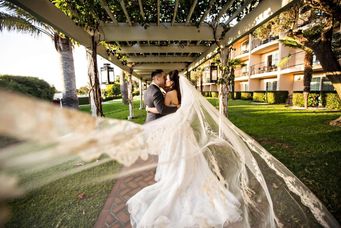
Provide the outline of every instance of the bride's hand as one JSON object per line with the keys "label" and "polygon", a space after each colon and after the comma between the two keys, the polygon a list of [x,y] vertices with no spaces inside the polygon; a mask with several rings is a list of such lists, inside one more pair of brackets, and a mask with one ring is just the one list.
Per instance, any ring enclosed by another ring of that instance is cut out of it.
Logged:
{"label": "bride's hand", "polygon": [[178,109],[182,106],[180,104],[176,106]]}

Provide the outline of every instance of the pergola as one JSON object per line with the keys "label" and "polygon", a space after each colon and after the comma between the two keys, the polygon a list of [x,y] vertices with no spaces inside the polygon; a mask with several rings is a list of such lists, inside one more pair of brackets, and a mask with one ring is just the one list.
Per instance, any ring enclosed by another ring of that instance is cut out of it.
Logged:
{"label": "pergola", "polygon": [[[172,15],[169,15],[168,20],[163,18],[162,13],[164,2],[159,0],[155,0],[155,5],[153,9],[155,21],[147,26],[132,21],[132,15],[127,6],[128,1],[118,0],[120,4],[119,12],[125,17],[117,17],[117,14],[107,0],[99,0],[103,12],[108,20],[101,21],[99,29],[100,36],[105,42],[119,46],[121,54],[126,56],[128,64],[123,64],[119,59],[110,57],[104,47],[98,46],[98,54],[112,62],[123,70],[144,81],[149,80],[151,72],[156,69],[162,69],[166,71],[177,69],[181,71],[191,71],[211,57],[217,48],[214,40],[213,31],[207,22],[214,20],[219,21],[230,27],[223,37],[223,44],[229,45],[253,30],[259,25],[289,7],[295,1],[283,0],[261,0],[257,1],[247,0],[228,0],[224,1],[210,0],[192,0],[190,8],[186,14],[187,18],[178,18],[179,4],[184,1],[175,0],[166,2],[174,5]],[[76,40],[87,48],[91,47],[91,38],[89,33],[79,26],[69,17],[56,7],[48,0],[10,0],[15,4],[28,11],[43,21]],[[138,3],[140,16],[143,18],[147,17],[144,6],[145,1],[139,0],[132,1]],[[198,13],[199,5],[203,2],[209,4],[207,8]],[[220,4],[214,18],[210,13],[213,6]],[[223,26],[218,26],[217,33],[223,32]],[[230,9],[234,3],[234,12]],[[192,15],[201,15],[195,17]]]}

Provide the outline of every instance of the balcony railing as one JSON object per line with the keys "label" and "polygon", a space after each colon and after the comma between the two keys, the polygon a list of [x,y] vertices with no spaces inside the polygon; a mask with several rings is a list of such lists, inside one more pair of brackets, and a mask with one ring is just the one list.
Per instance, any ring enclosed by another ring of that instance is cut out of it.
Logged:
{"label": "balcony railing", "polygon": [[268,43],[275,40],[279,39],[279,36],[275,36],[262,40],[256,39],[252,41],[252,45],[251,48],[252,50],[256,48],[261,45]]}
{"label": "balcony railing", "polygon": [[[288,58],[288,60],[285,64],[281,64],[281,69],[293,68],[294,67],[300,66],[304,66],[304,59],[305,53],[304,51],[300,51],[290,55]],[[313,60],[313,64],[320,64],[318,60],[314,57]]]}
{"label": "balcony railing", "polygon": [[250,51],[248,49],[244,50],[239,50],[241,49],[234,51],[232,57],[233,55],[233,58],[240,55],[248,53]]}
{"label": "balcony railing", "polygon": [[264,73],[269,72],[277,71],[277,65],[274,64],[270,66],[263,62],[258,64],[253,65],[250,67],[250,71],[251,75]]}
{"label": "balcony railing", "polygon": [[236,79],[238,77],[247,76],[248,74],[248,73],[245,69],[239,68],[234,70],[236,71],[234,72]]}

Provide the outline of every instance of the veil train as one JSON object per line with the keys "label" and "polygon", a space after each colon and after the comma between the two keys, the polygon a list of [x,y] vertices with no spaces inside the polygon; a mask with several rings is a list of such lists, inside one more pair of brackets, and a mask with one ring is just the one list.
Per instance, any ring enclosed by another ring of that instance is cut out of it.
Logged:
{"label": "veil train", "polygon": [[[148,155],[158,155],[159,159],[155,177],[156,183],[143,189],[128,201],[132,223],[137,227],[226,227],[339,227],[339,224],[312,192],[282,164],[253,139],[235,126],[204,98],[185,77],[181,75],[180,84],[182,97],[181,108],[175,113],[141,126],[130,122],[103,118],[94,118],[84,113],[56,107],[48,103],[6,92],[0,90],[0,121],[0,136],[14,139],[7,145],[0,145],[0,179],[2,183],[0,190],[0,198],[2,202],[55,180],[98,164],[91,162],[83,168],[56,175],[43,182],[32,180],[27,183],[21,183],[18,178],[36,172],[40,172],[79,156],[88,161],[92,161],[104,154],[126,166],[132,165],[138,158],[147,159]],[[114,173],[111,178],[131,173]],[[156,165],[142,167],[138,170],[152,168]]]}

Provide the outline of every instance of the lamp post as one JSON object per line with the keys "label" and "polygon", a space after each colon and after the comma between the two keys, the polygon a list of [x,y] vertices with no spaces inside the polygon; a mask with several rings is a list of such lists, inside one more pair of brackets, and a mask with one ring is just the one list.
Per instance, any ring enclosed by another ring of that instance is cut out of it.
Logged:
{"label": "lamp post", "polygon": [[113,84],[115,79],[114,78],[114,68],[110,66],[110,64],[109,63],[105,63],[100,69],[101,75],[101,84]]}

